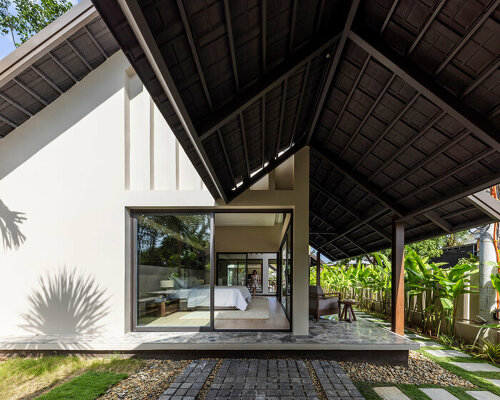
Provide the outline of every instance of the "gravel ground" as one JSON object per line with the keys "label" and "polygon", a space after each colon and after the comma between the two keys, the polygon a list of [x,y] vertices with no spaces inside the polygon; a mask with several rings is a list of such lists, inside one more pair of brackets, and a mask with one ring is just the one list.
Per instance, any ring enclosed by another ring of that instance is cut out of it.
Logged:
{"label": "gravel ground", "polygon": [[205,399],[207,393],[214,380],[214,379],[218,372],[221,366],[223,361],[222,359],[218,359],[216,366],[215,366],[204,385],[200,391],[197,397],[197,400],[201,400]]}
{"label": "gravel ground", "polygon": [[339,364],[346,372],[353,381],[382,382],[408,384],[418,385],[423,384],[434,384],[442,386],[457,386],[471,388],[476,386],[458,376],[446,370],[436,363],[419,353],[410,350],[409,363],[408,367],[397,366],[377,365],[367,363],[345,362],[339,362]]}
{"label": "gravel ground", "polygon": [[186,360],[179,361],[175,360],[146,360],[143,365],[138,371],[111,388],[108,392],[99,398],[99,400],[114,400],[118,399],[129,400],[156,400],[167,388],[184,369],[190,362]]}
{"label": "gravel ground", "polygon": [[305,362],[310,376],[311,376],[312,381],[315,388],[315,390],[319,400],[327,400],[327,397],[325,392],[318,378],[313,366],[312,367],[311,361],[307,360]]}

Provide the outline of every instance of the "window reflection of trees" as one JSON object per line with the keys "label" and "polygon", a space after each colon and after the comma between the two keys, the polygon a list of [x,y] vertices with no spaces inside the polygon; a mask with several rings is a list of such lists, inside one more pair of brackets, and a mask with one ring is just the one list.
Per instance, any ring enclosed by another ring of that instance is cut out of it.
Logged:
{"label": "window reflection of trees", "polygon": [[177,268],[179,273],[182,268],[198,269],[205,268],[205,263],[209,260],[210,238],[211,221],[209,215],[199,214],[185,215],[138,215],[138,242],[139,264]]}

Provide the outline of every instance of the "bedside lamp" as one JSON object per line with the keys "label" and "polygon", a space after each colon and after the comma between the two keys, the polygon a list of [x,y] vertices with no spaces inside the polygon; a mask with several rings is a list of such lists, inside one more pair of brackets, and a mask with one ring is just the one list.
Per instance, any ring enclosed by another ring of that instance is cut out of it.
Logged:
{"label": "bedside lamp", "polygon": [[174,288],[174,281],[172,280],[160,280],[160,287],[164,289],[169,289]]}
{"label": "bedside lamp", "polygon": [[163,289],[165,289],[165,296],[168,300],[169,298],[171,290],[174,288],[174,281],[172,280],[160,280],[160,287]]}

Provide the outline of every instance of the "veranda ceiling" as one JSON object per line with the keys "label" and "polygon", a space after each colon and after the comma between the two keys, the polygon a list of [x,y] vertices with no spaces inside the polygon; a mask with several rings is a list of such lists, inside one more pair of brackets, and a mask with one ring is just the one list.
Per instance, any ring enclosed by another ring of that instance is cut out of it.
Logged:
{"label": "veranda ceiling", "polygon": [[500,142],[499,1],[455,0],[420,1],[372,0],[363,2],[336,0],[206,0],[202,1],[164,0],[94,0],[94,4],[154,99],[213,195],[230,201],[306,144],[311,147],[310,190],[310,243],[335,260],[389,247],[393,217],[406,220],[406,241],[412,241],[483,224],[492,219],[467,200],[466,196],[500,182]]}

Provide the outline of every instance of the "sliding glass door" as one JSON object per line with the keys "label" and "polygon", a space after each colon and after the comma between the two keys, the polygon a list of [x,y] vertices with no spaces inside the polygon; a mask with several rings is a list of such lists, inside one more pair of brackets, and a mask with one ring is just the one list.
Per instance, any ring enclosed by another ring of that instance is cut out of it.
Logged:
{"label": "sliding glass door", "polygon": [[[291,230],[283,227],[284,218],[290,220],[292,214],[264,213],[229,213],[206,211],[141,210],[132,212],[132,253],[131,288],[132,329],[139,331],[212,331],[216,329],[244,330],[261,329],[286,329],[289,325],[284,313],[290,321],[291,299]],[[256,251],[261,246],[269,246],[262,238],[273,238],[271,249],[266,253]],[[255,293],[262,295],[252,299],[253,289],[251,285],[253,271],[257,272]],[[223,215],[217,226],[215,216]],[[264,296],[273,293],[278,299]],[[254,252],[244,252],[247,247]],[[282,238],[279,249],[275,248]],[[218,241],[215,240],[216,225]]]}
{"label": "sliding glass door", "polygon": [[246,253],[217,253],[217,286],[245,286],[247,279],[247,268]]}
{"label": "sliding glass door", "polygon": [[141,213],[136,216],[136,228],[137,238],[136,245],[137,263],[136,286],[136,328],[180,328],[190,330],[196,328],[211,328],[211,264],[212,218],[210,213],[175,213],[155,214]]}
{"label": "sliding glass door", "polygon": [[279,298],[289,320],[291,320],[291,305],[292,283],[292,240],[291,225],[287,229],[278,253],[279,257],[280,287]]}

